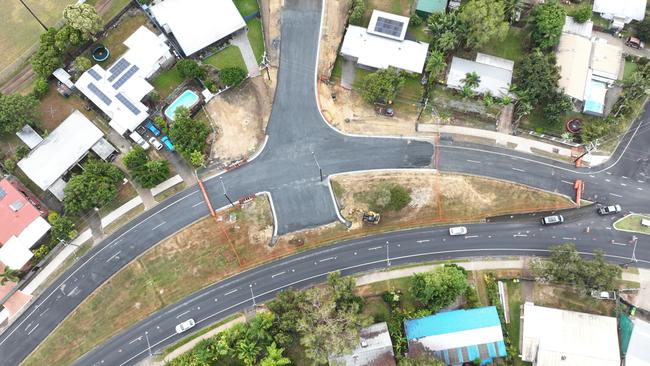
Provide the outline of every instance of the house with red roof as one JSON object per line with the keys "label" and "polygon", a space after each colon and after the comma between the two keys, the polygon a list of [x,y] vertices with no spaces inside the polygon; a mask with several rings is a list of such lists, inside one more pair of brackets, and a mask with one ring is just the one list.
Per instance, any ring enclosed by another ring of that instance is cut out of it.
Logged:
{"label": "house with red roof", "polygon": [[0,262],[4,266],[19,270],[24,268],[29,262],[33,255],[30,249],[40,242],[40,241],[50,229],[50,225],[45,219],[47,212],[25,189],[17,183],[5,178],[0,181]]}

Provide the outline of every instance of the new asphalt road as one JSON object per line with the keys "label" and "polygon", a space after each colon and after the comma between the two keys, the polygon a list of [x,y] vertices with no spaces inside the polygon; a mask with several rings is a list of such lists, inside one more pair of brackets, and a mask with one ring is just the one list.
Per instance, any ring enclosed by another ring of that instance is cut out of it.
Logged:
{"label": "new asphalt road", "polygon": [[[455,143],[443,137],[438,145],[409,139],[367,138],[340,135],[323,122],[315,97],[315,75],[321,8],[319,0],[287,0],[283,12],[281,57],[276,94],[268,129],[269,140],[263,152],[253,162],[205,183],[214,207],[226,206],[224,191],[233,198],[260,191],[269,191],[273,199],[279,234],[335,221],[337,213],[327,180],[321,182],[319,169],[326,176],[344,172],[374,169],[423,168],[480,175],[512,181],[572,196],[574,180],[581,179],[586,182],[585,198],[604,203],[621,203],[625,211],[646,212],[650,149],[649,110],[633,125],[607,165],[592,169],[579,169],[546,159],[492,147]],[[592,208],[566,212],[567,224],[545,229],[539,226],[537,217],[504,218],[490,224],[470,226],[466,237],[450,238],[443,227],[398,232],[344,243],[289,257],[236,276],[197,293],[153,315],[84,356],[78,364],[132,364],[180,338],[174,332],[174,326],[190,317],[197,319],[197,329],[254,303],[268,300],[277,291],[288,286],[302,287],[321,281],[327,272],[338,270],[348,273],[415,261],[482,255],[517,254],[544,254],[549,245],[572,241],[585,253],[604,248],[613,262],[629,261],[634,251],[640,265],[650,265],[650,248],[646,238],[640,238],[636,246],[631,243],[631,235],[612,230],[611,223],[616,217],[598,217]],[[200,192],[193,186],[145,213],[98,245],[66,272],[0,336],[0,359],[3,365],[17,365],[84,299],[113,274],[144,251],[185,226],[209,214]]]}

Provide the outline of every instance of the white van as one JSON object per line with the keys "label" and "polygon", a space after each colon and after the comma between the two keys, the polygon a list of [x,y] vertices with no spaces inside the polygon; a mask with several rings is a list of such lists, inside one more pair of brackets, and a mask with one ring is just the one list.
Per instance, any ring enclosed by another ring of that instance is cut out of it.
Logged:
{"label": "white van", "polygon": [[130,134],[130,138],[139,145],[145,150],[147,150],[150,146],[139,133],[134,131]]}

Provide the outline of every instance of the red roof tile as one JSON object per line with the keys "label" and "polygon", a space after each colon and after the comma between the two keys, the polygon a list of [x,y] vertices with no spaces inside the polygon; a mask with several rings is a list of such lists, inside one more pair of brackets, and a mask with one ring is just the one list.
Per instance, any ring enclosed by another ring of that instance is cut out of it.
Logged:
{"label": "red roof tile", "polygon": [[40,212],[6,179],[0,180],[0,245],[7,242],[13,236],[17,236],[30,224],[40,216]]}

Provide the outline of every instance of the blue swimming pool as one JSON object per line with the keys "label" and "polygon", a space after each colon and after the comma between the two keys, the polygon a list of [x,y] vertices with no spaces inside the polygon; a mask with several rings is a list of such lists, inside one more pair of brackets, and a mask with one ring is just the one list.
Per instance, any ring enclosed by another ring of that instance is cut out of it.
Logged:
{"label": "blue swimming pool", "polygon": [[199,96],[194,92],[190,90],[186,90],[171,103],[165,110],[164,114],[168,119],[173,120],[175,111],[179,107],[185,107],[190,109],[199,102]]}

